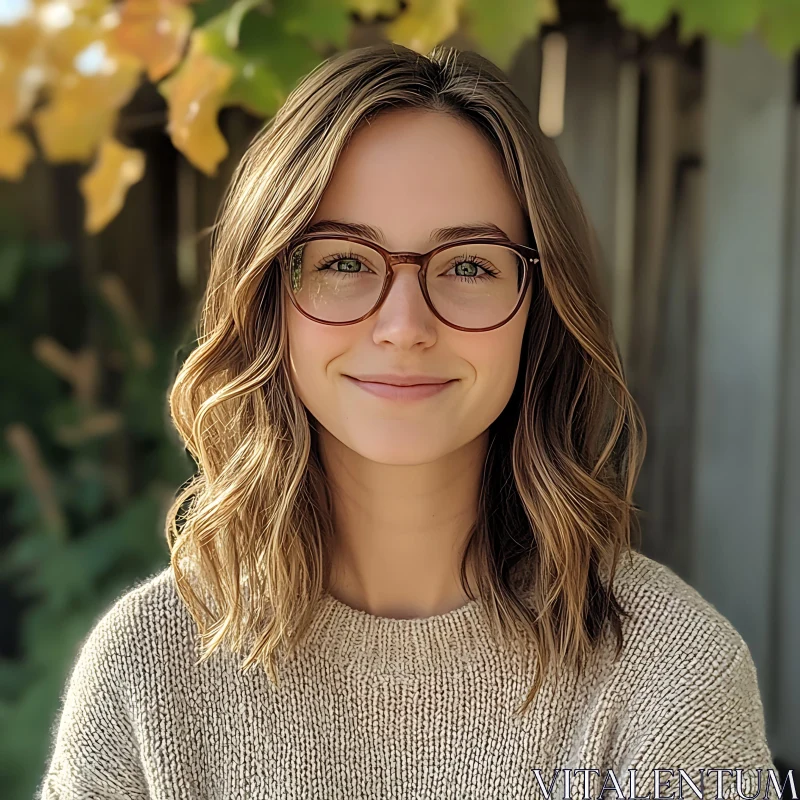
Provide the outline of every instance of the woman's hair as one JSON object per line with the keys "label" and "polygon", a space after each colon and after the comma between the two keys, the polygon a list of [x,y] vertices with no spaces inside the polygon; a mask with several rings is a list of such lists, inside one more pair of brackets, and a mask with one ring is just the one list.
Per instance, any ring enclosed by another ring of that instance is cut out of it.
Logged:
{"label": "woman's hair", "polygon": [[[639,528],[632,496],[646,445],[644,422],[628,388],[597,278],[599,254],[593,233],[553,143],[542,134],[498,67],[476,53],[439,45],[427,57],[397,44],[381,44],[337,54],[312,70],[255,138],[238,165],[213,228],[210,276],[198,326],[197,345],[180,368],[168,399],[175,426],[199,469],[178,494],[167,518],[167,537],[179,592],[199,627],[203,661],[225,640],[234,653],[250,647],[243,669],[260,662],[276,683],[275,658],[298,645],[326,588],[333,535],[331,498],[318,452],[316,433],[289,379],[281,268],[287,247],[311,220],[339,157],[356,128],[375,115],[402,107],[454,115],[473,124],[497,152],[541,254],[523,341],[518,378],[508,405],[491,427],[477,515],[463,558],[460,578],[468,597],[467,564],[472,561],[479,598],[501,638],[517,644],[528,638],[540,666],[521,710],[529,706],[551,664],[581,669],[609,626],[616,636],[616,659],[623,645],[621,617],[625,615],[611,588],[619,553]],[[199,580],[199,595],[180,566],[189,564]]]}

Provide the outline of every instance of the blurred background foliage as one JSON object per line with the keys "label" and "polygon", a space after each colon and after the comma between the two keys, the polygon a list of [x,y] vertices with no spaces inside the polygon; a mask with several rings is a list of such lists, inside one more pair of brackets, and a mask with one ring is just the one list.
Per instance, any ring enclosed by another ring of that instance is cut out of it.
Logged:
{"label": "blurred background foliage", "polygon": [[[165,511],[179,485],[191,476],[194,465],[170,429],[165,396],[178,364],[194,344],[194,309],[201,285],[174,306],[162,297],[158,314],[146,314],[115,271],[97,269],[98,257],[85,242],[42,241],[28,232],[21,218],[7,211],[0,223],[0,355],[0,421],[4,434],[0,446],[0,577],[21,613],[5,617],[1,639],[8,644],[0,659],[0,787],[4,800],[30,797],[41,773],[60,694],[79,643],[103,610],[127,587],[167,563],[167,543],[152,533],[162,530]],[[520,44],[544,26],[559,26],[557,0],[217,0],[85,0],[0,0],[0,178],[20,182],[37,156],[54,165],[69,163],[83,199],[82,224],[89,240],[117,218],[129,192],[146,175],[146,155],[123,125],[126,107],[143,93],[174,147],[197,172],[214,177],[230,146],[219,126],[220,110],[234,105],[260,121],[274,114],[298,80],[329,54],[351,46],[360,25],[378,25],[382,37],[424,52],[459,31],[474,48],[507,69]],[[675,22],[683,40],[704,33],[728,42],[756,30],[776,54],[788,57],[800,43],[800,4],[792,0],[613,0],[621,21],[643,37]]]}
{"label": "blurred background foliage", "polygon": [[[190,459],[166,432],[164,390],[173,368],[175,331],[147,332],[135,326],[117,276],[107,275],[96,285],[75,284],[55,294],[50,283],[64,267],[68,252],[64,246],[27,241],[13,230],[5,230],[0,249],[0,382],[13,390],[0,393],[0,419],[5,433],[0,452],[0,501],[4,527],[10,535],[1,553],[0,576],[27,605],[19,630],[16,658],[0,657],[0,793],[5,800],[30,796],[42,765],[57,700],[76,648],[97,617],[127,586],[166,563],[167,549],[153,533],[162,528],[166,507],[177,486],[192,474]],[[67,349],[55,335],[71,323],[75,328],[63,337],[77,350]]]}
{"label": "blurred background foliage", "polygon": [[[86,205],[85,227],[96,232],[120,211],[128,188],[143,177],[145,153],[120,141],[115,130],[121,109],[129,102],[143,78],[156,84],[168,108],[167,130],[175,147],[198,169],[212,176],[229,149],[216,121],[221,108],[235,105],[263,118],[273,115],[298,79],[329,53],[349,46],[352,27],[379,20],[385,38],[424,52],[461,28],[479,50],[505,69],[522,42],[536,33],[540,25],[558,22],[557,0],[236,0],[122,0],[1,0],[0,5],[0,177],[17,181],[34,155],[33,134],[46,158],[53,162],[74,161],[91,165],[79,181]],[[645,33],[655,33],[677,12],[683,40],[705,33],[730,42],[756,29],[776,52],[788,56],[800,42],[800,4],[794,0],[613,0],[623,22]]]}

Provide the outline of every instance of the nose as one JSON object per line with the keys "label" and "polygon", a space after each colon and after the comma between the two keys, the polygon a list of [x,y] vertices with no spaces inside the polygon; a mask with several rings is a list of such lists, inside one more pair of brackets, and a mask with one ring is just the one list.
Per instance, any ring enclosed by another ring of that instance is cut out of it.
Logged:
{"label": "nose", "polygon": [[389,341],[400,347],[409,348],[420,342],[430,342],[434,339],[436,318],[426,303],[418,278],[419,266],[412,264],[398,264],[393,266],[395,272],[393,281],[385,298],[375,314],[375,322],[373,337],[376,342]]}

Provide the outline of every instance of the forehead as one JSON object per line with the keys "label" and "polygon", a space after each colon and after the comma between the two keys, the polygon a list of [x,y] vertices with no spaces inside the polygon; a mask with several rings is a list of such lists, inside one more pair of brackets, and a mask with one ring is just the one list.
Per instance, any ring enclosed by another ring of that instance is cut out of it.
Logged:
{"label": "forehead", "polygon": [[386,246],[392,249],[422,250],[432,245],[430,233],[435,228],[482,222],[495,223],[512,241],[525,242],[525,217],[505,175],[500,158],[491,145],[469,122],[442,113],[402,109],[382,114],[356,131],[340,157],[312,221],[331,219],[368,224],[381,228],[386,236]]}

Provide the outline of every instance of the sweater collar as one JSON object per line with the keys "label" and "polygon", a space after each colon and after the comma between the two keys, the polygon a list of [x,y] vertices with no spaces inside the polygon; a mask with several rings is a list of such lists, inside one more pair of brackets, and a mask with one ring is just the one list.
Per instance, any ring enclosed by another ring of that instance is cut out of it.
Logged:
{"label": "sweater collar", "polygon": [[344,670],[409,675],[430,674],[447,668],[463,666],[481,659],[490,644],[491,629],[480,600],[476,599],[446,613],[423,618],[401,619],[378,616],[349,606],[326,591],[320,600],[315,617],[301,647],[302,652],[333,662]]}

